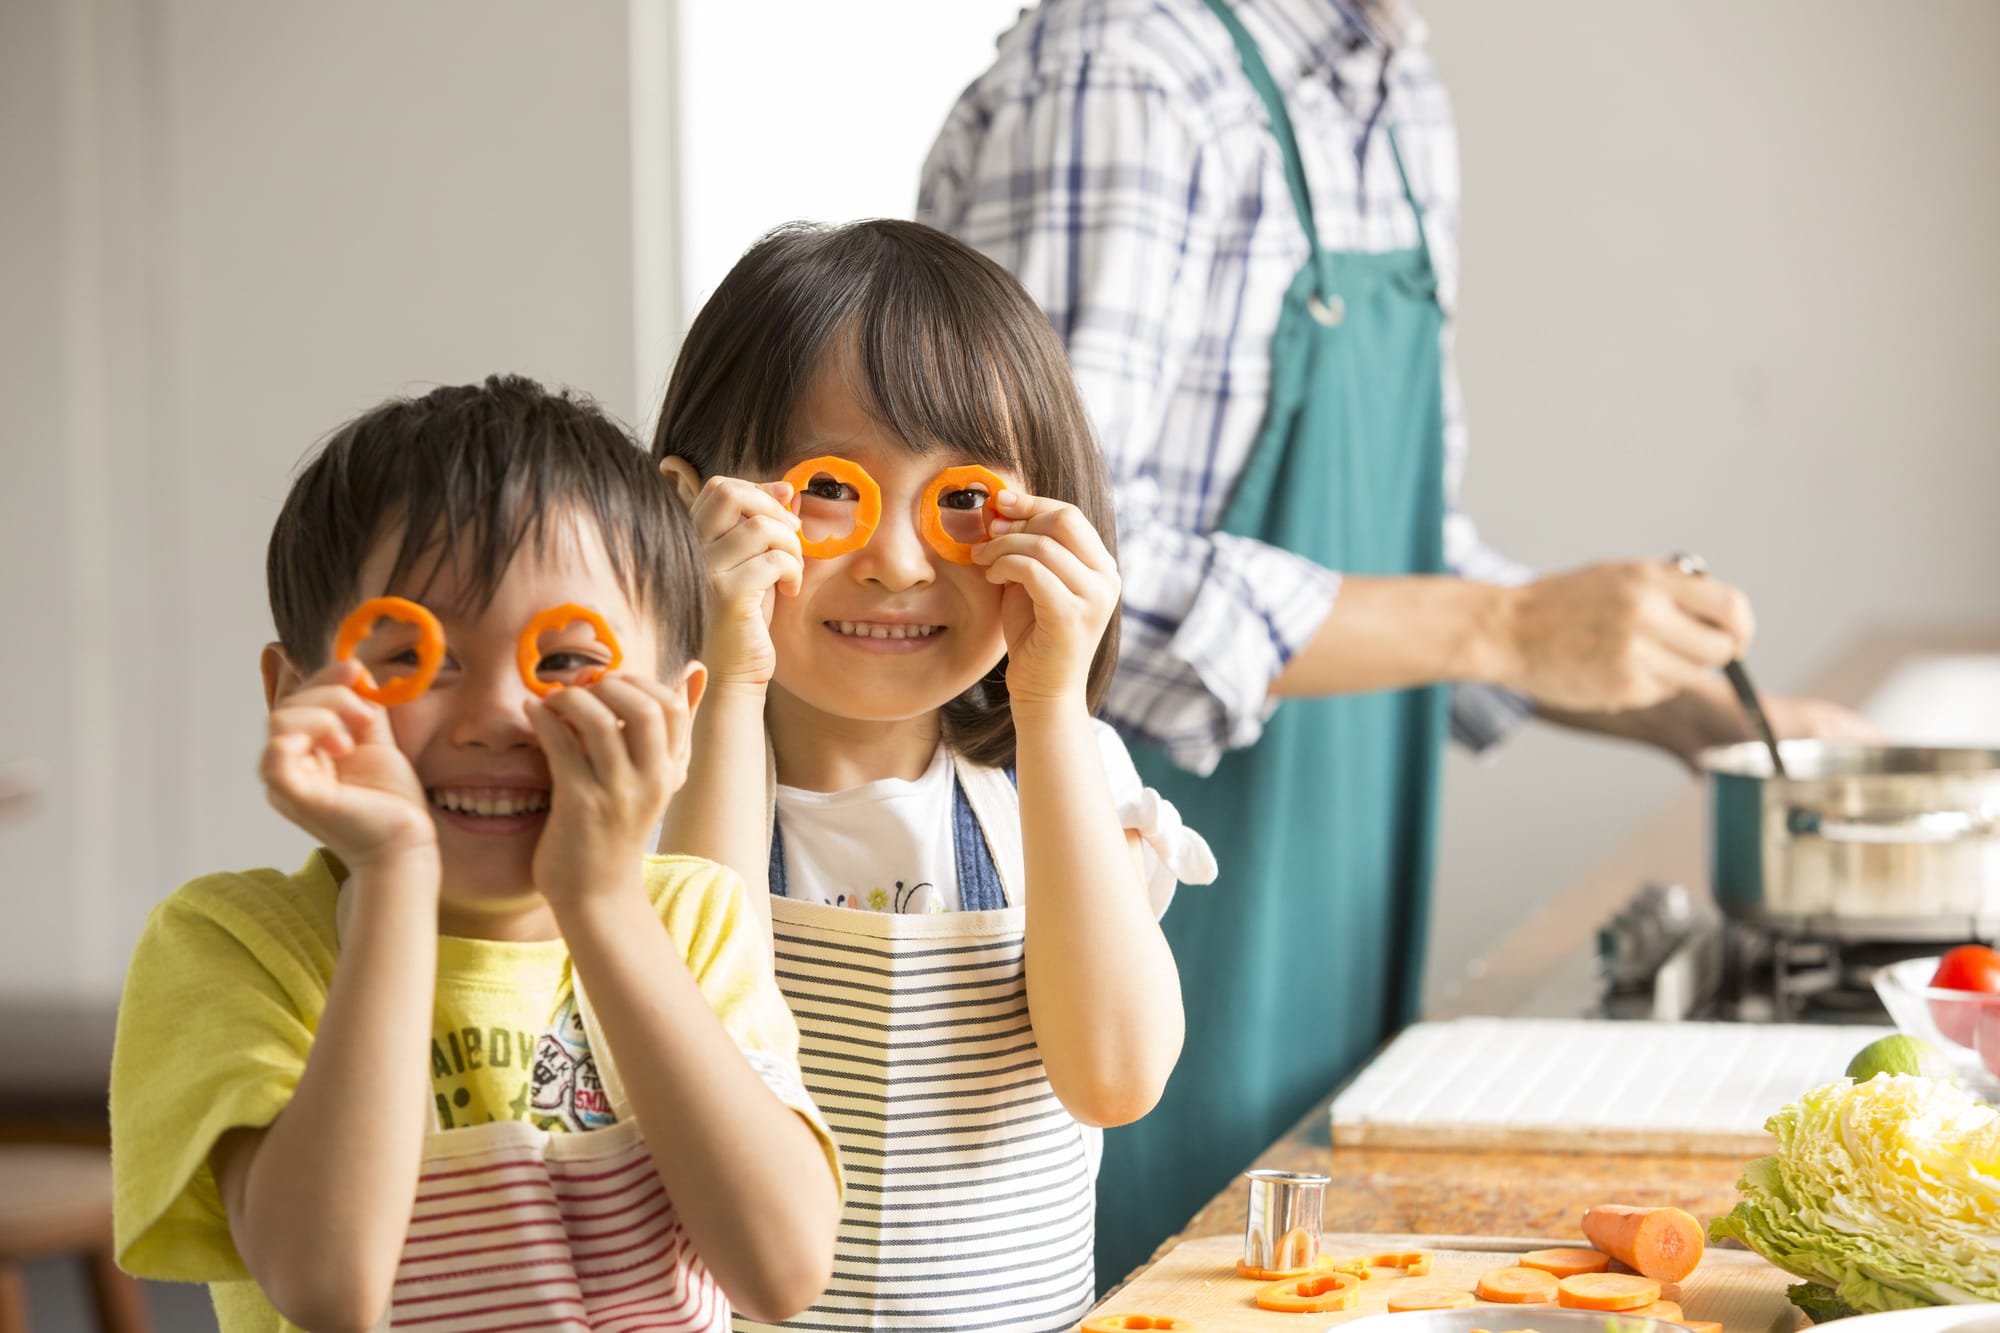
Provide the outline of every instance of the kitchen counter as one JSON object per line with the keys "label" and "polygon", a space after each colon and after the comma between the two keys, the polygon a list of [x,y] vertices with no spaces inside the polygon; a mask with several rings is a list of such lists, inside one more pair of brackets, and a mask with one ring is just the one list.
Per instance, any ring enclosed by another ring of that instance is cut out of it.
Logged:
{"label": "kitchen counter", "polygon": [[[1248,1166],[1324,1172],[1332,1176],[1323,1216],[1324,1231],[1577,1238],[1583,1207],[1609,1201],[1679,1206],[1706,1220],[1732,1208],[1744,1157],[1623,1154],[1506,1153],[1331,1147],[1329,1094]],[[1596,930],[1646,882],[1705,883],[1703,791],[1693,786],[1581,879],[1563,889],[1488,952],[1426,1018],[1544,1013],[1550,986],[1571,987],[1594,953]],[[1900,663],[1925,654],[2000,654],[2000,624],[1890,629],[1864,634],[1803,691],[1855,707],[1867,701]],[[1156,1258],[1186,1238],[1244,1232],[1248,1189],[1234,1179],[1154,1254]]]}

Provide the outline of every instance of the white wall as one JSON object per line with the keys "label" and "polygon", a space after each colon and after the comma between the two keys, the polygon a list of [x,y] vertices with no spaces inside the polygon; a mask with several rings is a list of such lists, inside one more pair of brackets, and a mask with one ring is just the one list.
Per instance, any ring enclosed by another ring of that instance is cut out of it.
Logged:
{"label": "white wall", "polygon": [[[1851,637],[1872,624],[2000,617],[2000,256],[1992,226],[2000,207],[2000,8],[1983,0],[1934,0],[1885,11],[1857,0],[1698,0],[1644,5],[1582,0],[1426,0],[1433,50],[1457,100],[1466,186],[1461,360],[1473,436],[1467,500],[1490,538],[1543,568],[1692,548],[1753,596],[1760,628],[1750,661],[1764,689],[1795,691]],[[1457,756],[1448,769],[1432,992],[1528,906],[1577,875],[1687,779],[1661,759],[1537,727],[1488,766]]]}
{"label": "white wall", "polygon": [[35,759],[47,789],[33,817],[0,828],[0,992],[114,994],[145,909],[182,879],[204,870],[301,860],[306,842],[266,808],[252,773],[263,720],[256,654],[270,633],[262,580],[263,545],[294,464],[323,432],[388,393],[512,368],[588,389],[623,416],[635,404],[625,5],[552,8],[522,0],[359,1],[333,6],[243,4],[222,0],[13,0],[0,10],[0,170],[9,202],[0,212],[1,374],[0,598],[9,649],[0,659],[0,760]]}

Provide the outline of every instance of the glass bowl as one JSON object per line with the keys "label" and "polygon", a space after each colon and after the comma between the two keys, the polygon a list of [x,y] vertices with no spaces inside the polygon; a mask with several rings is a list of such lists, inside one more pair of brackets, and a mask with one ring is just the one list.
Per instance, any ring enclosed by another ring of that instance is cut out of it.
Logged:
{"label": "glass bowl", "polygon": [[1938,968],[1940,956],[1912,958],[1876,970],[1873,985],[1900,1031],[1935,1046],[1950,1062],[1967,1088],[1988,1100],[2000,1100],[2000,993],[1985,993],[1933,987],[1929,983]]}

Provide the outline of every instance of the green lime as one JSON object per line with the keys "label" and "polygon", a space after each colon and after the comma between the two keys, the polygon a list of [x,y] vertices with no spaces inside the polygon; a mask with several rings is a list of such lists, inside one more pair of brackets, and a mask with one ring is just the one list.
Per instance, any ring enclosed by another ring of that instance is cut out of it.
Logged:
{"label": "green lime", "polygon": [[1935,1047],[1920,1039],[1903,1033],[1884,1037],[1870,1043],[1855,1055],[1846,1068],[1847,1077],[1862,1083],[1880,1074],[1910,1075],[1950,1081],[1955,1077],[1949,1062]]}

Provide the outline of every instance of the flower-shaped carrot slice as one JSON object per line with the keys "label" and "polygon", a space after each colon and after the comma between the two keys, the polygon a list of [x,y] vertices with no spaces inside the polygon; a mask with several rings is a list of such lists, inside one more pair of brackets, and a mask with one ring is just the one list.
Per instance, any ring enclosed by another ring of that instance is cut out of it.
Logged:
{"label": "flower-shaped carrot slice", "polygon": [[1191,1321],[1172,1316],[1137,1314],[1092,1317],[1083,1323],[1080,1333],[1123,1333],[1127,1330],[1166,1330],[1175,1333],[1193,1333],[1197,1326]]}
{"label": "flower-shaped carrot slice", "polygon": [[539,697],[546,697],[563,686],[562,682],[541,680],[535,672],[542,656],[540,641],[542,635],[582,621],[591,625],[598,640],[610,651],[610,661],[600,668],[592,669],[576,681],[580,685],[589,685],[622,664],[622,650],[615,635],[603,617],[592,609],[573,603],[547,608],[532,617],[517,641],[517,664],[520,676],[528,689]]}
{"label": "flower-shaped carrot slice", "polygon": [[942,558],[955,563],[972,565],[971,543],[959,541],[945,530],[939,502],[945,491],[979,484],[986,488],[987,498],[981,509],[981,533],[989,532],[997,510],[997,497],[1007,484],[1003,479],[988,469],[976,464],[945,469],[927,487],[921,502],[921,530],[930,544]]}
{"label": "flower-shaped carrot slice", "polygon": [[808,558],[829,559],[860,548],[866,544],[879,524],[882,504],[880,487],[858,463],[836,456],[823,456],[804,461],[789,470],[782,479],[801,495],[815,476],[823,473],[840,482],[853,486],[859,495],[852,532],[816,541],[801,538],[802,553]]}
{"label": "flower-shaped carrot slice", "polygon": [[369,599],[349,614],[338,628],[334,649],[336,660],[350,660],[359,646],[372,634],[378,621],[387,617],[416,627],[418,664],[413,673],[379,685],[365,667],[354,692],[385,707],[409,702],[425,692],[437,673],[444,654],[444,636],[440,623],[428,609],[404,598],[388,596]]}
{"label": "flower-shaped carrot slice", "polygon": [[1364,1267],[1359,1266],[1358,1261],[1339,1261],[1329,1255],[1321,1254],[1310,1268],[1276,1270],[1250,1266],[1244,1260],[1238,1259],[1235,1264],[1235,1272],[1238,1277],[1263,1283],[1268,1283],[1275,1280],[1304,1277],[1314,1273],[1334,1271],[1345,1272],[1364,1279],[1369,1275]]}
{"label": "flower-shaped carrot slice", "polygon": [[1281,1312],[1310,1313],[1325,1313],[1353,1308],[1358,1302],[1360,1280],[1351,1274],[1340,1272],[1325,1272],[1298,1278],[1290,1278],[1271,1283],[1258,1290],[1254,1302],[1259,1308]]}

